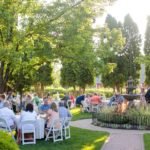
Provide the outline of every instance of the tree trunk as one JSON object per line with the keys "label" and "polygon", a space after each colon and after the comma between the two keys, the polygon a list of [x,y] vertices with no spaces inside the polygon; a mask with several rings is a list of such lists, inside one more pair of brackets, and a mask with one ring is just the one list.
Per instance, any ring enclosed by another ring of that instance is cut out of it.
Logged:
{"label": "tree trunk", "polygon": [[39,97],[43,97],[44,95],[44,85],[39,82],[34,85],[35,91]]}
{"label": "tree trunk", "polygon": [[120,85],[118,84],[117,83],[116,88],[117,92],[120,92]]}
{"label": "tree trunk", "polygon": [[0,67],[0,93],[4,93],[7,87],[7,83],[11,75],[12,71],[10,71],[10,64],[3,63],[5,62],[3,61],[2,60]]}

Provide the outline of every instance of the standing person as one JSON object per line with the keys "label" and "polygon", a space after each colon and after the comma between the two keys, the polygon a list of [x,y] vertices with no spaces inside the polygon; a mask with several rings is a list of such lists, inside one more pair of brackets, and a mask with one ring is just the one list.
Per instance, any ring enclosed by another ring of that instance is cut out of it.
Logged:
{"label": "standing person", "polygon": [[81,95],[77,97],[76,100],[76,105],[80,105],[80,110],[82,113],[83,109],[83,106],[82,101],[84,101],[85,97],[85,95]]}
{"label": "standing person", "polygon": [[35,93],[33,98],[32,101],[32,102],[34,106],[34,110],[37,112],[38,112],[38,108],[40,104],[40,99],[36,93]]}
{"label": "standing person", "polygon": [[0,94],[0,108],[3,108],[4,103],[5,99],[5,95],[4,94]]}
{"label": "standing person", "polygon": [[73,108],[75,104],[75,98],[73,94],[74,93],[70,93],[69,95]]}
{"label": "standing person", "polygon": [[150,103],[150,85],[149,88],[148,87],[147,91],[145,95],[145,98],[147,103]]}
{"label": "standing person", "polygon": [[22,106],[23,110],[25,110],[27,105],[28,104],[32,104],[32,99],[31,95],[27,94],[29,95],[25,96],[23,103],[22,101]]}
{"label": "standing person", "polygon": [[90,104],[94,105],[98,105],[98,104],[102,103],[101,99],[99,95],[96,94],[98,93],[94,93],[92,97],[91,96]]}
{"label": "standing person", "polygon": [[33,104],[34,104],[38,107],[40,104],[40,99],[36,93],[35,92],[33,99],[32,100]]}
{"label": "standing person", "polygon": [[7,100],[12,103],[13,99],[13,96],[11,91],[9,91],[7,95],[6,101]]}
{"label": "standing person", "polygon": [[140,96],[141,104],[144,106],[146,106],[145,91],[145,89],[143,83],[140,88]]}

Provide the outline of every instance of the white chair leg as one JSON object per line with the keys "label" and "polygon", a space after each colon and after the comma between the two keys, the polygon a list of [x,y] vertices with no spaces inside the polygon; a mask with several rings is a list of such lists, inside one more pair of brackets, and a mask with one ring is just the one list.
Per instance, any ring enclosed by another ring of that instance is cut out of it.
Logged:
{"label": "white chair leg", "polygon": [[66,127],[65,130],[65,139],[69,139],[70,137],[70,127]]}

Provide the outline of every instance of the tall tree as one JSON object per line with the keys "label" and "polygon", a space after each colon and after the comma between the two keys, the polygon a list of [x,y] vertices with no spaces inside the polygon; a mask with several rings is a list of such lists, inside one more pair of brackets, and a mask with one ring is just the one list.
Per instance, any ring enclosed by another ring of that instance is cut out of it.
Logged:
{"label": "tall tree", "polygon": [[[144,50],[144,52],[147,58],[150,60],[150,21],[150,16],[148,16],[147,21],[147,25],[145,35]],[[150,62],[149,60],[149,63],[146,63],[146,70],[145,68],[146,72],[146,81],[144,81],[148,84],[150,84]]]}
{"label": "tall tree", "polygon": [[[116,87],[119,92],[120,90],[120,88],[123,87],[123,86],[127,79],[126,67],[126,62],[124,61],[128,60],[123,56],[120,54],[122,50],[125,43],[125,40],[123,36],[121,30],[122,32],[122,24],[115,19],[115,18],[110,15],[107,15],[105,22],[106,26],[109,28],[111,35],[114,31],[115,30],[119,30],[120,32],[120,39],[116,40],[118,39],[115,37],[119,36],[119,34],[116,36],[111,36],[115,40],[112,42],[114,42],[119,46],[113,50],[117,51],[112,54],[114,55],[107,55],[108,59],[104,61],[106,62],[104,63],[114,63],[116,67],[111,71],[112,72],[108,71],[103,74],[102,75],[102,81],[105,86],[109,86],[114,88],[115,89]],[[121,44],[119,44],[119,41],[123,43]],[[112,46],[111,48],[113,48]]]}
{"label": "tall tree", "polygon": [[91,85],[93,83],[94,69],[94,63],[93,65],[95,58],[93,49],[93,45],[94,43],[92,37],[93,37],[94,31],[92,28],[93,21],[93,17],[94,15],[91,10],[90,10],[85,7],[81,6],[73,10],[71,14],[67,14],[65,15],[67,19],[64,22],[64,27],[63,25],[61,26],[62,34],[64,36],[60,36],[59,39],[58,49],[57,50],[60,56],[62,63],[63,66],[61,72],[61,84],[67,86],[71,86],[75,88],[79,87],[83,89],[83,92],[87,85]]}
{"label": "tall tree", "polygon": [[[5,0],[0,3],[0,54],[0,93],[4,92],[10,82],[16,74],[19,75],[21,70],[19,68],[26,66],[30,68],[27,64],[29,64],[33,67],[30,67],[34,69],[39,66],[45,62],[48,62],[56,58],[61,58],[73,53],[73,51],[70,51],[59,49],[60,45],[60,41],[59,37],[64,36],[61,31],[63,30],[62,25],[67,25],[67,21],[66,15],[69,14],[71,15],[73,9],[84,8],[88,9],[96,15],[97,12],[93,11],[96,7],[100,5],[105,3],[115,1],[113,0],[107,0],[103,1],[99,0],[73,0],[75,1],[70,0],[66,0],[62,1],[58,0],[54,1],[47,5],[44,4],[43,1],[31,0],[32,1],[26,0],[16,0],[10,1],[12,0],[5,1]],[[26,71],[24,74],[28,73],[27,69],[24,68],[23,70]],[[94,15],[90,18],[95,17]],[[87,17],[91,14],[89,13]]]}
{"label": "tall tree", "polygon": [[115,28],[118,28],[119,26],[118,22],[117,21],[114,17],[109,14],[106,16],[105,24],[106,22],[107,27],[111,30]]}
{"label": "tall tree", "polygon": [[106,27],[101,30],[101,34],[100,39],[101,39],[100,46],[97,52],[100,60],[103,61],[104,65],[102,72],[101,70],[102,76],[102,84],[103,82],[104,86],[108,86],[114,88],[116,87],[119,91],[119,87],[121,87],[123,86],[124,78],[124,69],[123,69],[125,64],[126,63],[122,62],[122,56],[120,56],[120,52],[122,51],[124,44],[125,40],[122,35],[121,29],[113,28],[112,30],[107,27]]}
{"label": "tall tree", "polygon": [[136,24],[132,19],[130,15],[126,15],[124,21],[123,29],[124,33],[124,35],[126,38],[126,44],[124,50],[122,51],[122,55],[124,55],[127,59],[128,60],[127,65],[128,65],[127,70],[128,76],[132,76],[137,82],[138,76],[139,78],[139,73],[140,67],[138,63],[135,62],[136,58],[140,56],[141,37],[139,33],[138,28]]}

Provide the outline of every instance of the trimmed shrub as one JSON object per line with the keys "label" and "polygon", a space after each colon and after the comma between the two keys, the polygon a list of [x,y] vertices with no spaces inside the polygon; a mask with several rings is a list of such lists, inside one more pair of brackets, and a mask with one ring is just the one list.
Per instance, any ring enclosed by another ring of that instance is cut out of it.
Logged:
{"label": "trimmed shrub", "polygon": [[132,129],[150,129],[150,107],[143,108],[142,106],[137,108],[129,108],[126,113],[120,114],[116,113],[115,108],[116,107],[108,107],[101,109],[102,110],[98,113],[93,115],[93,118],[97,118],[98,124],[102,125],[103,126],[107,127],[112,126],[110,127],[116,128],[117,126],[121,128],[128,128],[130,127]]}
{"label": "trimmed shrub", "polygon": [[6,132],[1,130],[0,133],[0,150],[19,150],[19,147],[18,146],[10,134]]}

